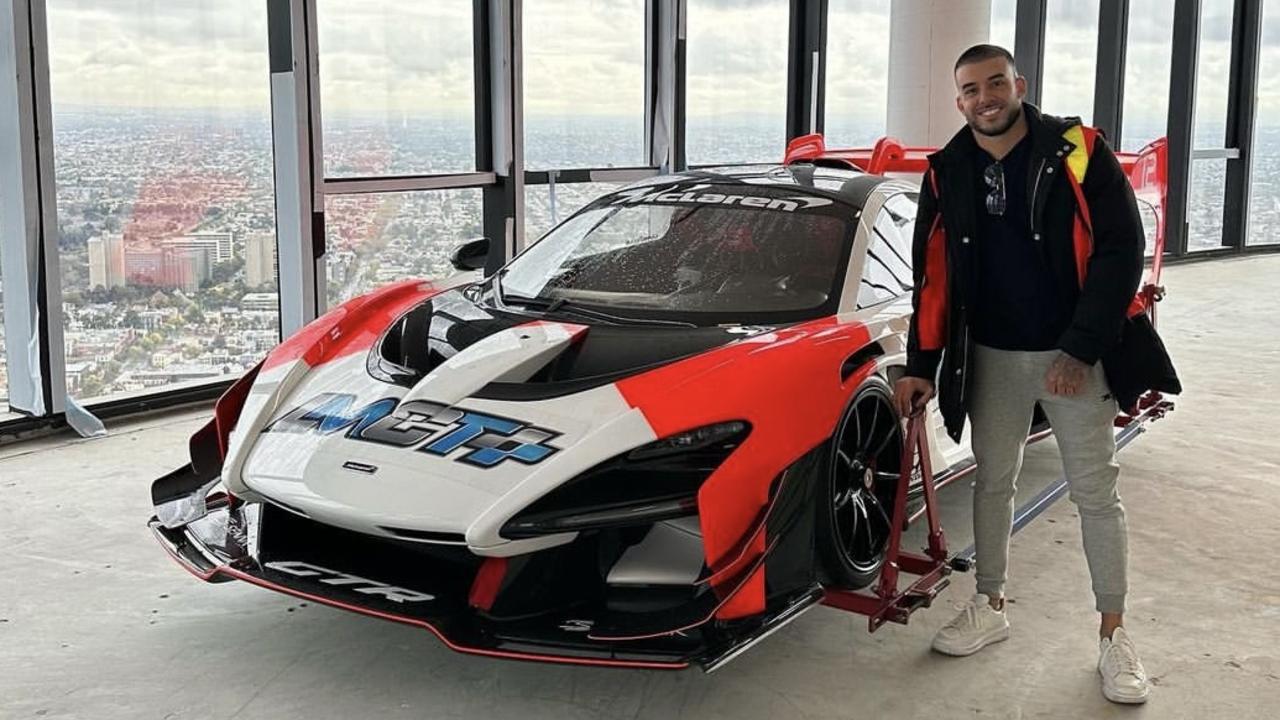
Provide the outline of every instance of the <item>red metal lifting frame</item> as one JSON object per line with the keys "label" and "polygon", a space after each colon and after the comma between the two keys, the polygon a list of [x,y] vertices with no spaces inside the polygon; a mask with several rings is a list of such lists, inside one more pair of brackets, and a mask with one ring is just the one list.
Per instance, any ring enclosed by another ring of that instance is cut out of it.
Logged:
{"label": "red metal lifting frame", "polygon": [[[911,614],[917,609],[930,606],[933,600],[948,584],[952,569],[949,564],[946,539],[940,522],[935,483],[930,460],[924,414],[920,413],[909,418],[904,446],[889,538],[879,580],[870,593],[865,592],[828,589],[822,602],[826,605],[869,616],[868,629],[873,632],[887,622],[906,624]],[[907,496],[918,454],[928,526],[928,544],[924,555],[901,551],[901,537],[908,523]],[[899,576],[903,572],[919,577],[904,589],[899,590]]]}

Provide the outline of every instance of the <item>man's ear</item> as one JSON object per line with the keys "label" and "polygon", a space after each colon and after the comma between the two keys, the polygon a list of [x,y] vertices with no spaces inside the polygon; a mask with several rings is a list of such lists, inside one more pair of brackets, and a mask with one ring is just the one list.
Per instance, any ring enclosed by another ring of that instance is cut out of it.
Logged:
{"label": "man's ear", "polygon": [[1025,77],[1018,74],[1015,78],[1015,88],[1017,96],[1020,100],[1024,99],[1027,93],[1027,81]]}
{"label": "man's ear", "polygon": [[957,94],[955,101],[956,108],[963,116],[964,112],[961,95]]}

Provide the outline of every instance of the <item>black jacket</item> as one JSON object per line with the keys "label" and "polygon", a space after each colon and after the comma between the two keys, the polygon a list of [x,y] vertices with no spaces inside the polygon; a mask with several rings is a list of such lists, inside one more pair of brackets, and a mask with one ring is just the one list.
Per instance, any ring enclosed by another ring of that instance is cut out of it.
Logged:
{"label": "black jacket", "polygon": [[[1142,346],[1120,354],[1122,337],[1134,335],[1130,326],[1146,318],[1129,318],[1129,309],[1138,288],[1143,267],[1144,232],[1133,191],[1120,164],[1101,136],[1075,119],[1042,115],[1036,107],[1023,103],[1032,145],[1028,177],[1029,235],[1039,248],[1058,290],[1073,309],[1071,323],[1056,343],[1061,350],[1089,364],[1102,360],[1120,407],[1128,408],[1148,387],[1176,392],[1172,366],[1148,323],[1137,334]],[[970,337],[970,314],[975,304],[977,217],[979,182],[973,171],[977,143],[966,126],[943,148],[929,157],[930,167],[922,187],[913,245],[913,263],[916,289],[908,341],[907,375],[936,380],[940,405],[949,435],[959,440],[967,412],[973,342]]]}

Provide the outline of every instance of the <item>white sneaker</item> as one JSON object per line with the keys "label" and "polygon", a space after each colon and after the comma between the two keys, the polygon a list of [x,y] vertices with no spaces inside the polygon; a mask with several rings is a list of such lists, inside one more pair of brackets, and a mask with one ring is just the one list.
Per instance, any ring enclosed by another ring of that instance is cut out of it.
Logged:
{"label": "white sneaker", "polygon": [[934,651],[953,656],[965,656],[972,655],[988,645],[1008,639],[1011,630],[1004,610],[997,611],[990,606],[990,599],[987,595],[978,593],[962,610],[954,619],[940,629],[935,636],[932,645]]}
{"label": "white sneaker", "polygon": [[1100,642],[1100,656],[1097,669],[1102,679],[1102,688],[1104,696],[1109,700],[1116,703],[1137,704],[1146,702],[1150,691],[1150,686],[1146,672],[1137,654],[1135,646],[1123,628],[1116,628],[1111,639],[1103,638]]}

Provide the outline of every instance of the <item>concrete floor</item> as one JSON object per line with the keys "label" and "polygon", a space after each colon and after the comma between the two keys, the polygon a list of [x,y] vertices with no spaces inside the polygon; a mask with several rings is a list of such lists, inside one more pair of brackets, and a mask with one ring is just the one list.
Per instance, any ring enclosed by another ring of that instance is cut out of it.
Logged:
{"label": "concrete floor", "polygon": [[[891,626],[868,636],[863,619],[826,608],[816,608],[716,674],[572,668],[493,660],[453,654],[423,631],[312,605],[241,584],[204,585],[182,571],[161,552],[145,529],[150,480],[184,461],[185,438],[202,422],[203,413],[182,413],[115,427],[109,438],[87,441],[58,436],[0,448],[0,718],[493,718],[850,718],[866,716],[912,718],[1278,718],[1280,712],[1280,449],[1275,418],[1280,416],[1280,325],[1275,318],[1280,257],[1262,257],[1169,268],[1161,326],[1188,389],[1176,411],[1123,451],[1123,490],[1131,527],[1131,628],[1156,686],[1145,708],[1113,707],[1100,696],[1095,675],[1095,622],[1073,506],[1062,500],[1014,539],[1011,571],[1013,639],[966,660],[942,658],[927,651],[930,636],[972,590],[972,576],[961,574],[934,609],[920,612],[907,627]],[[1028,451],[1027,480],[1044,483],[1058,472],[1051,441]],[[966,490],[948,489],[948,505],[963,506]],[[952,527],[953,545],[968,541],[966,528]]]}

